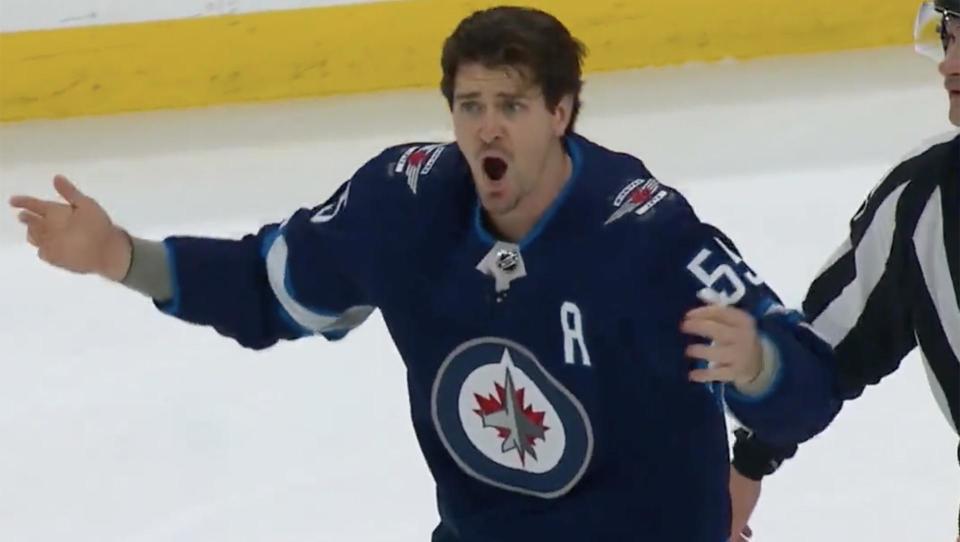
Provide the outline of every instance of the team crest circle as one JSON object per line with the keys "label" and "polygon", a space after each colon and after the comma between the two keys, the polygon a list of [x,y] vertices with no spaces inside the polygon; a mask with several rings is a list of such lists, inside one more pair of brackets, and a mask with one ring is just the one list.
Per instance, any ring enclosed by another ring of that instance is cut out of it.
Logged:
{"label": "team crest circle", "polygon": [[448,452],[465,472],[482,482],[511,491],[546,498],[556,498],[570,491],[581,479],[589,464],[593,449],[593,434],[585,409],[573,394],[544,369],[533,353],[515,342],[499,338],[481,338],[466,342],[449,354],[439,369],[433,386],[431,402],[434,425]]}

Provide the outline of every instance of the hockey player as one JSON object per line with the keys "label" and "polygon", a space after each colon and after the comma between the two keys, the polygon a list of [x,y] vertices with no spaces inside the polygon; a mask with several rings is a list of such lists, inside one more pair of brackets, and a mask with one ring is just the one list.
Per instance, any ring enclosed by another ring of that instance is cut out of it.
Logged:
{"label": "hockey player", "polygon": [[443,46],[441,89],[450,106],[456,144],[418,143],[389,148],[363,166],[324,203],[237,240],[173,236],[160,243],[129,237],[96,202],[60,176],[54,184],[66,204],[20,196],[12,199],[42,260],[74,272],[99,274],[149,295],[159,309],[182,320],[208,326],[252,349],[313,335],[339,340],[379,308],[407,368],[412,422],[436,485],[440,523],[432,535],[435,542],[562,540],[722,542],[729,535],[729,462],[721,393],[737,415],[772,443],[806,440],[827,424],[838,408],[831,398],[833,353],[793,312],[787,311],[721,232],[700,221],[680,194],[657,181],[638,158],[610,151],[573,132],[580,105],[582,47],[556,19],[538,10],[496,7],[464,19]]}
{"label": "hockey player", "polygon": [[[873,191],[852,219],[848,238],[810,287],[802,307],[817,331],[835,346],[839,373],[837,399],[846,400],[858,397],[867,385],[875,384],[895,370],[906,355],[918,345],[929,375],[933,393],[955,431],[960,425],[960,205],[960,136],[953,132],[897,165]],[[782,462],[795,454],[796,446],[771,445],[760,435],[738,428],[731,478],[734,517],[731,539],[744,541],[751,531],[745,525],[759,498],[762,477],[775,471]],[[960,127],[960,0],[938,0],[922,3],[915,30],[919,51],[937,57],[949,100],[949,120]]]}

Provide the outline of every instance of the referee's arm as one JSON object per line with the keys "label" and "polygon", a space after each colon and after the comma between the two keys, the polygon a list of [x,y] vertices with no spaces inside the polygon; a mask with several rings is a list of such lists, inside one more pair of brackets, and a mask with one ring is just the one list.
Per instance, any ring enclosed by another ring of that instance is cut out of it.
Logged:
{"label": "referee's arm", "polygon": [[[913,305],[909,289],[912,257],[911,234],[914,224],[906,223],[900,214],[905,196],[914,197],[907,191],[909,184],[897,168],[868,197],[850,222],[850,234],[812,283],[803,304],[804,312],[818,334],[835,349],[837,362],[837,398],[845,400],[859,396],[867,385],[875,384],[898,367],[901,361],[916,345],[912,315]],[[777,469],[782,462],[795,454],[797,445],[776,447],[757,440],[749,430],[739,429],[736,433],[733,464],[739,473],[756,481]]]}

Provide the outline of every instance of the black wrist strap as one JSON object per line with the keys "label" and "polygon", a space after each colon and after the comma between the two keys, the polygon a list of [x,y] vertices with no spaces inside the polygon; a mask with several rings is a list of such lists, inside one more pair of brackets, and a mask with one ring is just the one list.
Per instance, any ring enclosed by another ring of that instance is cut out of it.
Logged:
{"label": "black wrist strap", "polygon": [[759,481],[765,476],[774,473],[785,460],[793,457],[797,449],[797,445],[783,446],[775,446],[767,444],[758,439],[756,435],[745,428],[739,428],[733,432],[736,438],[733,450],[733,466],[740,474],[752,480]]}

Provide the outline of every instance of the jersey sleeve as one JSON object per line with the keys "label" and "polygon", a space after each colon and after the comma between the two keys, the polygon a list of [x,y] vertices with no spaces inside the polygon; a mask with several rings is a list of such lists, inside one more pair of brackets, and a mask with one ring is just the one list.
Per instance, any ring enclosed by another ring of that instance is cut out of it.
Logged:
{"label": "jersey sleeve", "polygon": [[722,393],[730,410],[742,423],[774,445],[804,441],[821,432],[837,413],[839,406],[832,393],[835,378],[833,352],[828,344],[815,332],[799,312],[785,308],[777,295],[747,264],[732,241],[718,229],[699,220],[679,195],[673,194],[664,209],[668,213],[669,232],[666,237],[670,257],[666,258],[672,269],[665,271],[674,276],[681,306],[690,307],[707,304],[717,304],[737,307],[755,318],[758,333],[767,355],[774,358],[776,370],[770,385],[763,393],[756,395],[741,394],[732,384],[722,386]]}
{"label": "jersey sleeve", "polygon": [[383,225],[384,201],[389,199],[388,158],[385,153],[366,164],[324,203],[315,207],[299,209],[283,222],[265,225],[256,232],[235,240],[180,236],[170,237],[164,240],[174,285],[174,297],[169,301],[157,306],[163,311],[184,321],[207,326],[249,348],[266,348],[281,340],[290,340],[317,334],[332,340],[341,338],[364,321],[375,309],[377,256],[385,242]]}
{"label": "jersey sleeve", "polygon": [[839,406],[832,393],[835,378],[833,351],[813,330],[799,312],[785,308],[774,291],[766,285],[740,256],[732,242],[714,228],[702,225],[698,252],[685,267],[692,288],[698,288],[697,295],[701,301],[735,306],[749,313],[756,319],[757,331],[769,354],[777,358],[777,372],[769,389],[757,397],[738,393],[736,386],[725,385],[726,402],[735,416],[748,427],[774,444],[798,442],[809,439],[824,429],[838,412]]}

